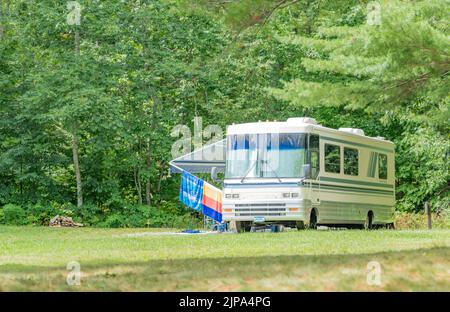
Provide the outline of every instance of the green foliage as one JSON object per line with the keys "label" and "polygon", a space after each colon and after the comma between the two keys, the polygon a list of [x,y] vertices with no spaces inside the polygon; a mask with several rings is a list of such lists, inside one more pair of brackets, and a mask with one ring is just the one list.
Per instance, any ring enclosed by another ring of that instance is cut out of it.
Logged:
{"label": "green foliage", "polygon": [[[82,6],[81,26],[70,26],[65,23],[67,12],[66,4],[47,0],[38,2],[18,1],[9,6],[8,22],[13,25],[0,42],[0,49],[7,57],[0,60],[2,94],[0,95],[2,119],[0,125],[0,202],[22,204],[75,202],[75,186],[73,156],[73,138],[77,138],[85,205],[99,206],[100,214],[109,209],[116,209],[131,200],[131,204],[138,204],[144,201],[151,206],[153,197],[156,205],[167,196],[171,196],[172,189],[162,194],[161,189],[167,185],[176,186],[173,182],[166,182],[172,139],[169,134],[174,125],[189,122],[195,114],[194,108],[200,90],[197,81],[206,60],[220,52],[226,39],[222,29],[212,19],[196,13],[183,11],[174,4],[166,1],[149,1],[126,3],[122,1],[111,1],[106,5],[93,1],[79,1]],[[80,31],[80,55],[74,52],[75,30]]]}
{"label": "green foliage", "polygon": [[[289,101],[294,105],[311,106],[345,106],[349,108],[364,108],[371,112],[381,110],[401,114],[410,120],[427,123],[448,130],[449,107],[448,102],[449,84],[449,55],[450,41],[448,37],[448,28],[445,24],[449,17],[447,1],[441,0],[411,2],[395,1],[381,1],[378,22],[369,20],[351,27],[347,25],[323,25],[315,35],[310,37],[292,35],[283,37],[282,41],[298,46],[308,56],[302,59],[302,64],[306,71],[320,75],[332,75],[327,79],[316,80],[296,79],[285,83],[283,89],[273,89],[272,93],[278,98]],[[374,12],[367,12],[368,16]]]}
{"label": "green foliage", "polygon": [[448,138],[427,128],[418,128],[412,133],[405,133],[404,137],[397,142],[397,147],[398,151],[397,162],[401,163],[396,173],[399,185],[396,190],[398,199],[397,204],[400,210],[411,211],[423,211],[423,200],[429,201],[435,211],[441,212],[449,209],[450,195],[448,188],[450,162],[448,146]]}
{"label": "green foliage", "polygon": [[98,223],[98,226],[103,227],[110,227],[114,228],[125,227],[148,227],[159,228],[163,227],[172,228],[197,228],[201,227],[201,219],[192,215],[186,211],[182,211],[173,204],[166,203],[159,208],[144,206],[126,206],[122,211],[114,213],[106,217],[106,219],[102,222]]}
{"label": "green foliage", "polygon": [[125,228],[152,227],[159,228],[163,227],[172,228],[198,228],[202,226],[202,221],[200,217],[192,212],[172,203],[163,201],[160,207],[151,207],[143,205],[127,205],[113,211],[107,209],[100,209],[94,205],[85,205],[79,208],[71,204],[65,204],[61,205],[56,203],[48,205],[39,204],[29,205],[25,208],[12,204],[5,205],[0,211],[0,224],[15,225],[42,225],[47,226],[51,218],[57,215],[60,215],[72,217],[76,222],[81,222],[86,226],[116,228]]}
{"label": "green foliage", "polygon": [[25,212],[23,208],[20,206],[12,204],[7,204],[2,208],[3,220],[4,224],[15,225],[22,225],[26,224]]}
{"label": "green foliage", "polygon": [[59,213],[57,209],[56,208],[50,205],[45,205],[38,203],[36,204],[31,204],[27,207],[26,211],[28,222],[29,224],[36,225],[48,225],[50,220],[50,219],[59,214],[61,215],[63,213]]}
{"label": "green foliage", "polygon": [[[176,204],[179,182],[177,177],[168,178],[167,171],[174,139],[170,134],[174,126],[180,124],[192,127],[193,116],[203,116],[203,126],[218,123],[224,130],[227,124],[263,120],[282,120],[295,116],[311,116],[327,127],[360,127],[369,135],[383,135],[397,144],[397,193],[399,210],[420,211],[425,200],[431,201],[436,211],[447,209],[448,194],[448,145],[449,68],[448,13],[445,1],[382,1],[381,25],[367,25],[368,1],[346,0],[325,0],[173,1],[159,0],[129,1],[112,0],[108,2],[81,0],[81,26],[66,25],[68,10],[65,2],[17,0],[3,4],[1,23],[6,26],[0,44],[0,204],[12,204],[24,207],[23,223],[45,225],[55,214],[68,215],[89,226],[146,227],[198,225],[200,218],[183,210]],[[78,152],[84,204],[77,208],[74,156],[74,138],[78,140]],[[75,52],[75,33],[80,34],[80,54]],[[6,222],[6,212],[0,208],[0,222]]]}
{"label": "green foliage", "polygon": [[124,227],[124,224],[122,216],[117,214],[115,214],[108,216],[106,219],[102,224],[104,227],[115,228]]}

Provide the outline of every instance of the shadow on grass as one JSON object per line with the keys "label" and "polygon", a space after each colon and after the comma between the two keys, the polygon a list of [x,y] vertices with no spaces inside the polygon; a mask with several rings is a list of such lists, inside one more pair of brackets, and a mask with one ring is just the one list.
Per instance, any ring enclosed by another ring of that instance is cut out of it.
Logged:
{"label": "shadow on grass", "polygon": [[[450,247],[436,247],[402,251],[358,254],[311,255],[267,256],[216,258],[194,258],[182,259],[117,262],[106,260],[102,261],[96,260],[96,263],[92,263],[80,261],[81,271],[89,277],[100,276],[136,275],[135,279],[140,279],[185,278],[205,279],[238,278],[245,276],[267,276],[272,275],[276,272],[288,274],[296,270],[317,270],[330,269],[334,267],[349,268],[359,267],[365,268],[368,262],[374,260],[379,261],[381,265],[392,261],[411,265],[416,264],[417,266],[430,265],[443,262],[449,265],[450,259]],[[3,274],[18,275],[26,274],[39,275],[65,274],[68,272],[65,267],[24,265],[18,264],[0,265],[0,284]]]}

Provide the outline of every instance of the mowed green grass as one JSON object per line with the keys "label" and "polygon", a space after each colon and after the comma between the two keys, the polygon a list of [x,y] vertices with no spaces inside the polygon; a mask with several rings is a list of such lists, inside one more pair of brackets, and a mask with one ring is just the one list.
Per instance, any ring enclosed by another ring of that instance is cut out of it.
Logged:
{"label": "mowed green grass", "polygon": [[[310,230],[278,233],[260,233],[193,235],[155,235],[156,232],[166,232],[170,230],[67,228],[26,227],[11,227],[1,226],[0,231],[0,291],[101,291],[105,290],[116,291],[394,291],[450,291],[450,230],[417,231],[401,230],[387,230],[365,231],[361,230],[315,231]],[[69,271],[66,267],[69,261],[78,261],[81,267],[81,284],[77,286],[67,286],[66,278]],[[368,265],[369,261],[379,261],[381,269],[381,285],[371,285],[367,284]]]}

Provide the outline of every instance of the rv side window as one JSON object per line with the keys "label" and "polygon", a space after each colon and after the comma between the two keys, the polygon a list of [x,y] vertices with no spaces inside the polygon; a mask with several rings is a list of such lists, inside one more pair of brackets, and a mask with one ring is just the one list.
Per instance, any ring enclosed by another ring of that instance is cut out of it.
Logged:
{"label": "rv side window", "polygon": [[383,154],[379,154],[378,158],[379,162],[378,166],[379,170],[379,178],[382,179],[387,179],[387,155]]}
{"label": "rv side window", "polygon": [[317,149],[318,151],[319,147],[319,135],[314,134],[310,134],[309,139],[309,149],[315,150]]}
{"label": "rv side window", "polygon": [[344,147],[344,174],[348,175],[357,176],[358,176],[358,150],[356,149]]}
{"label": "rv side window", "polygon": [[335,173],[340,173],[340,147],[335,145],[327,144],[325,144],[325,152],[324,156],[325,160],[325,170],[326,172]]}

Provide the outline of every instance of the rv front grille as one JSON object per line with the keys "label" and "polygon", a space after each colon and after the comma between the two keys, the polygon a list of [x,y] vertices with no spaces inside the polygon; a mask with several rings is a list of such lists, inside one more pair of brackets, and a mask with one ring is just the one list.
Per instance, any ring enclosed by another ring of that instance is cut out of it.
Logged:
{"label": "rv front grille", "polygon": [[287,205],[284,203],[254,203],[250,204],[235,204],[235,207],[284,207]]}
{"label": "rv front grille", "polygon": [[263,214],[256,212],[252,212],[250,213],[237,213],[234,215],[239,216],[286,216],[286,213],[263,213]]}
{"label": "rv front grille", "polygon": [[238,212],[244,212],[259,211],[265,211],[269,212],[278,211],[286,211],[286,209],[284,208],[236,208],[235,211]]}
{"label": "rv front grille", "polygon": [[234,211],[236,216],[286,216],[286,203],[253,203],[251,204],[234,204],[235,207]]}

